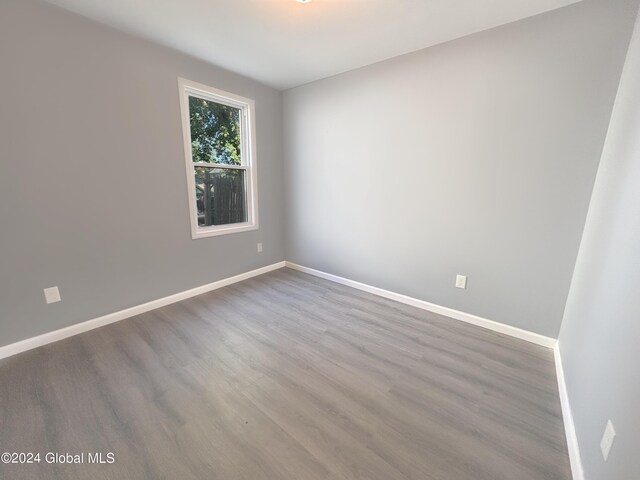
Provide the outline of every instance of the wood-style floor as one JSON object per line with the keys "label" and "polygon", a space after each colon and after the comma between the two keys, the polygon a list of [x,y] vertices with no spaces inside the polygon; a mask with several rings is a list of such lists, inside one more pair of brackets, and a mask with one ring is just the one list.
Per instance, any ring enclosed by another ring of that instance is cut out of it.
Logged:
{"label": "wood-style floor", "polygon": [[[0,479],[133,479],[310,480],[343,479],[399,480],[569,480],[570,472],[551,350],[287,269],[283,269],[0,361],[0,452],[40,452],[41,464],[0,465]],[[85,454],[84,465],[45,464],[46,452]],[[115,453],[115,463],[98,465],[87,463],[87,452]]]}

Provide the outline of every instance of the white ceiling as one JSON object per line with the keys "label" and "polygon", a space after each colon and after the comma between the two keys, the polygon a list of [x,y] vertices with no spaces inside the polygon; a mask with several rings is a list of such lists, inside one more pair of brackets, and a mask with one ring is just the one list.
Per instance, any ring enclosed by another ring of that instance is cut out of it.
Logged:
{"label": "white ceiling", "polygon": [[174,48],[280,89],[286,89],[379,61],[580,1],[576,0],[315,0],[305,5],[292,0],[46,0],[51,3],[122,30]]}

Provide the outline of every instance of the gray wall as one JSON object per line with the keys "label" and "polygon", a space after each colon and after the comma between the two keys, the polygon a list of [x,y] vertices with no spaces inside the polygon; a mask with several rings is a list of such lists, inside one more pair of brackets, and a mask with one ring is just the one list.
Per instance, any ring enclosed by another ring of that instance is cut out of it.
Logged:
{"label": "gray wall", "polygon": [[[588,205],[637,4],[634,0],[585,0],[584,2],[287,91],[284,96],[286,201],[287,214],[286,257],[294,262],[553,337],[558,333]],[[469,275],[467,291],[453,288],[456,273]]]}
{"label": "gray wall", "polygon": [[[242,77],[33,0],[1,0],[0,15],[0,346],[16,341],[283,260],[282,93]],[[178,75],[256,100],[260,231],[195,240],[191,240],[177,82]],[[63,302],[46,306],[42,288],[59,285]],[[264,253],[256,254],[256,242],[264,241]]]}
{"label": "gray wall", "polygon": [[[640,457],[637,452],[640,441],[640,323],[640,135],[640,19],[639,15],[627,59],[595,185],[565,312],[559,342],[568,392],[587,480],[628,480],[640,478]],[[603,461],[599,445],[608,418],[612,420],[617,434],[607,462]]]}

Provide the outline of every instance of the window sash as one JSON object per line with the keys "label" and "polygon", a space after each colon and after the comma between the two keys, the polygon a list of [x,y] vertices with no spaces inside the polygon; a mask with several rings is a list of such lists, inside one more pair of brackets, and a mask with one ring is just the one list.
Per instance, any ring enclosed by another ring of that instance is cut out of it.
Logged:
{"label": "window sash", "polygon": [[192,162],[193,167],[208,168],[212,168],[235,169],[248,170],[251,168],[246,165],[235,165],[221,164],[206,162]]}

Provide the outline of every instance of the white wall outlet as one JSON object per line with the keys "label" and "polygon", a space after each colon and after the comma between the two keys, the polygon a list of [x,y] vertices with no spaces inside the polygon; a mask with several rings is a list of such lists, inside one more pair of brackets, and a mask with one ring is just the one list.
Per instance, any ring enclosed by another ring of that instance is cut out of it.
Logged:
{"label": "white wall outlet", "polygon": [[608,420],[602,439],[600,445],[603,457],[606,462],[607,459],[616,435],[612,422]]}
{"label": "white wall outlet", "polygon": [[466,289],[467,277],[468,276],[461,275],[457,275],[456,278],[456,285],[455,283],[456,288]]}
{"label": "white wall outlet", "polygon": [[53,286],[55,287],[45,288],[44,291],[45,299],[47,304],[53,303],[62,301],[61,300],[61,298],[59,290],[57,286]]}
{"label": "white wall outlet", "polygon": [[263,251],[263,244],[261,243],[257,243],[257,252],[260,253]]}

